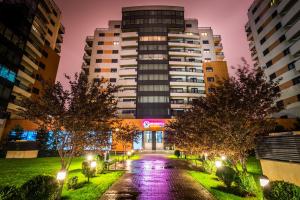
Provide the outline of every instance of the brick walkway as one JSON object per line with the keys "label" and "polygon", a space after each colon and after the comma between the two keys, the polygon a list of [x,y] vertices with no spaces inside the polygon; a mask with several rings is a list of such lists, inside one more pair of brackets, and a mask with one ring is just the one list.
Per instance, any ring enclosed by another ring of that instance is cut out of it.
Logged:
{"label": "brick walkway", "polygon": [[136,200],[134,199],[143,200],[196,200],[200,199],[207,200],[212,200],[213,198],[203,187],[194,181],[192,179],[184,170],[187,166],[184,162],[168,159],[164,155],[154,154],[144,154],[140,160],[132,161],[127,161],[127,168],[128,172],[117,182],[102,196],[101,200]]}

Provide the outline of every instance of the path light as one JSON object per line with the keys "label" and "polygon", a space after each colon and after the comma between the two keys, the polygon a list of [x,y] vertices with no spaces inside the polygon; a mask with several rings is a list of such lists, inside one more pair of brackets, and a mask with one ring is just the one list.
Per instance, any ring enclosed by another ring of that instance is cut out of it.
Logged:
{"label": "path light", "polygon": [[93,159],[93,155],[87,155],[87,159],[88,161],[92,161]]}
{"label": "path light", "polygon": [[228,158],[224,155],[222,155],[221,158],[223,161],[227,159]]}
{"label": "path light", "polygon": [[91,168],[96,168],[97,164],[97,162],[96,161],[92,161],[90,164]]}
{"label": "path light", "polygon": [[204,153],[205,160],[207,160],[208,154],[209,153]]}
{"label": "path light", "polygon": [[118,132],[119,130],[119,128],[116,128],[115,131]]}
{"label": "path light", "polygon": [[268,177],[264,175],[263,175],[259,178],[260,184],[262,187],[266,187],[269,183],[270,181]]}
{"label": "path light", "polygon": [[66,171],[62,170],[63,171],[59,171],[57,174],[57,177],[56,177],[59,182],[63,182],[65,180],[66,176]]}
{"label": "path light", "polygon": [[132,153],[130,152],[132,151],[128,151],[127,154],[129,156],[131,156]]}
{"label": "path light", "polygon": [[215,162],[215,166],[218,168],[222,167],[223,164],[222,161],[218,160],[216,161]]}
{"label": "path light", "polygon": [[134,150],[132,148],[131,153],[134,153]]}

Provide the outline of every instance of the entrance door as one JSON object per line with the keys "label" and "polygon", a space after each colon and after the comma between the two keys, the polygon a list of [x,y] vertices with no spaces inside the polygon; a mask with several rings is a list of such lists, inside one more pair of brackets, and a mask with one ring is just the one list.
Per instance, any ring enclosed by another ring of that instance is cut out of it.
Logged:
{"label": "entrance door", "polygon": [[147,150],[152,150],[152,131],[144,131],[144,149]]}
{"label": "entrance door", "polygon": [[156,131],[156,150],[163,150],[164,149],[163,140],[163,131]]}

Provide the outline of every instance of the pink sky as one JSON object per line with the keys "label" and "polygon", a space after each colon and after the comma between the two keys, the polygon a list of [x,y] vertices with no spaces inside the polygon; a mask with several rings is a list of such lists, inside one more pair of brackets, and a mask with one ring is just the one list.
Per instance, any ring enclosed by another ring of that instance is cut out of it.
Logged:
{"label": "pink sky", "polygon": [[121,8],[127,6],[154,5],[162,5],[183,6],[185,9],[185,18],[196,18],[199,22],[199,27],[212,27],[215,35],[222,35],[222,41],[225,55],[225,59],[228,63],[230,73],[233,73],[229,66],[235,66],[241,63],[239,58],[244,57],[250,62],[250,53],[248,49],[248,44],[244,30],[244,26],[247,21],[247,11],[253,0],[150,0],[75,0],[55,0],[62,11],[63,23],[66,29],[62,46],[61,58],[57,76],[57,80],[65,83],[64,78],[64,73],[71,74],[80,71],[86,36],[93,34],[95,28],[106,28],[109,20],[117,20],[121,19]]}

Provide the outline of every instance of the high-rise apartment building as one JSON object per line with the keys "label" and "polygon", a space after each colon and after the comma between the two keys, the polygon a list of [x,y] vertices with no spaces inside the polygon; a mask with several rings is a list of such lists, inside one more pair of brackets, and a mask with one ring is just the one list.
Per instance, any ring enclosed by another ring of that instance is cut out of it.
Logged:
{"label": "high-rise apartment building", "polygon": [[[126,7],[122,9],[122,21],[109,21],[109,28],[97,28],[92,36],[86,37],[85,53],[83,57],[84,61],[82,67],[89,75],[89,82],[97,82],[102,78],[121,87],[117,95],[118,101],[118,113],[119,117],[133,122],[139,127],[143,137],[141,143],[145,150],[160,150],[166,148],[163,141],[164,133],[164,124],[173,116],[182,112],[189,107],[188,103],[194,99],[214,90],[214,85],[210,84],[206,91],[207,83],[216,83],[215,69],[218,73],[219,78],[228,78],[227,68],[222,49],[221,36],[213,34],[211,27],[198,27],[198,19],[184,19],[184,7],[166,6],[141,6],[137,7]],[[208,72],[206,77],[203,66],[204,62]]]}
{"label": "high-rise apartment building", "polygon": [[32,132],[36,129],[36,125],[29,121],[25,120],[18,115],[18,110],[20,107],[20,100],[23,98],[35,98],[40,92],[43,81],[49,81],[54,83],[58,67],[60,57],[61,45],[63,41],[64,28],[61,22],[61,12],[53,0],[3,0],[0,3],[0,62],[1,69],[0,82],[0,102],[1,110],[7,111],[8,116],[2,116],[2,129],[0,133],[0,137],[6,135],[18,125],[23,128],[25,132],[28,131]]}
{"label": "high-rise apartment building", "polygon": [[278,89],[281,93],[281,97],[277,102],[278,107],[282,109],[279,113],[274,114],[274,117],[286,117],[291,118],[300,117],[300,51],[300,0],[255,0],[248,10],[248,14],[249,22],[246,24],[245,29],[247,33],[247,37],[251,44],[249,44],[252,58],[255,63],[255,66],[259,66],[264,70],[268,80],[279,81],[279,85]]}

